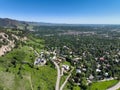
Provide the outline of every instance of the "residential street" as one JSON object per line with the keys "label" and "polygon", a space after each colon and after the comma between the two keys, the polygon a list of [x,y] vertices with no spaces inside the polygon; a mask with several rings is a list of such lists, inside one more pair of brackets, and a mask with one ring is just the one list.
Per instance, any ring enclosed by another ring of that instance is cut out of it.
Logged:
{"label": "residential street", "polygon": [[55,90],[59,90],[60,78],[60,68],[56,62],[52,60],[52,61],[56,67],[57,69],[57,79],[56,83]]}
{"label": "residential street", "polygon": [[63,89],[65,86],[67,82],[70,77],[72,72],[74,69],[75,68],[73,68],[68,76],[62,85],[61,84],[60,90],[64,90]]}
{"label": "residential street", "polygon": [[106,90],[116,90],[120,88],[120,80],[117,84],[112,87]]}

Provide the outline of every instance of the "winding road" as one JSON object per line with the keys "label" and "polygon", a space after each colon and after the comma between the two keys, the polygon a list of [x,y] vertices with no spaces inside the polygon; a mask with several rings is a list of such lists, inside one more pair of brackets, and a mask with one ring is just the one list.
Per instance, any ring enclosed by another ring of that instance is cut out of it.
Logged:
{"label": "winding road", "polygon": [[61,86],[60,89],[60,90],[64,90],[63,89],[65,86],[67,82],[71,75],[71,72],[69,75]]}
{"label": "winding road", "polygon": [[53,62],[57,69],[57,79],[56,83],[55,90],[59,90],[60,80],[61,75],[60,74],[60,68],[58,64],[53,60],[51,61]]}
{"label": "winding road", "polygon": [[70,73],[67,77],[63,84],[61,85],[60,90],[64,90],[63,89],[68,81],[69,77],[70,79],[71,74],[74,69],[75,68],[73,68]]}
{"label": "winding road", "polygon": [[[60,80],[61,75],[60,74],[60,68],[58,64],[52,59],[51,61],[52,61],[57,69],[57,79],[56,83],[55,90],[59,90]],[[35,50],[32,48],[31,47],[32,51],[33,49],[34,51],[39,58],[39,53]]]}
{"label": "winding road", "polygon": [[116,90],[120,88],[120,80],[117,84],[112,87],[107,89],[108,90]]}

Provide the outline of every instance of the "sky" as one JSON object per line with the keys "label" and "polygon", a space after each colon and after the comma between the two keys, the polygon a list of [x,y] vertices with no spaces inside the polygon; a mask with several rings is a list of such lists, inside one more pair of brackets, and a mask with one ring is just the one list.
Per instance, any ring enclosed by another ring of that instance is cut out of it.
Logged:
{"label": "sky", "polygon": [[9,18],[26,21],[46,22],[53,23],[59,23],[76,24],[120,24],[120,0],[0,0],[0,18]]}

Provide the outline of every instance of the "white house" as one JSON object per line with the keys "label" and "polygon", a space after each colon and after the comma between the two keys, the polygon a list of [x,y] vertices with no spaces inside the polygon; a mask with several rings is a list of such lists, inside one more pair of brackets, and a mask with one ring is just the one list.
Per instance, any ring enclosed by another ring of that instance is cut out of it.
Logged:
{"label": "white house", "polygon": [[81,73],[81,70],[80,69],[76,69],[76,73]]}
{"label": "white house", "polygon": [[41,58],[37,58],[34,63],[34,65],[45,65],[47,61],[45,59]]}
{"label": "white house", "polygon": [[65,68],[63,69],[67,71],[70,70],[70,67],[67,65],[62,65],[62,68]]}

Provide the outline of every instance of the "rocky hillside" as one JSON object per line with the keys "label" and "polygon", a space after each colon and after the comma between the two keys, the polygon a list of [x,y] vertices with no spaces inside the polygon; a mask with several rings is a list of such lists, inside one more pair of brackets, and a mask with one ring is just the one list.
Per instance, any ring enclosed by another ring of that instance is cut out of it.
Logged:
{"label": "rocky hillside", "polygon": [[22,41],[24,41],[28,39],[26,37],[22,37],[18,34],[15,33],[21,33],[21,31],[14,31],[14,32],[11,30],[6,31],[8,30],[4,31],[0,31],[0,56],[2,56],[13,49],[17,44],[17,42]]}

